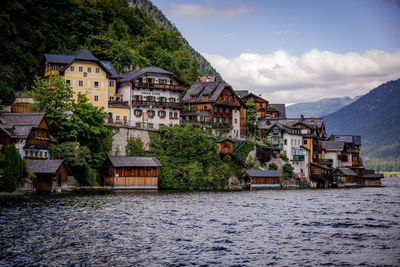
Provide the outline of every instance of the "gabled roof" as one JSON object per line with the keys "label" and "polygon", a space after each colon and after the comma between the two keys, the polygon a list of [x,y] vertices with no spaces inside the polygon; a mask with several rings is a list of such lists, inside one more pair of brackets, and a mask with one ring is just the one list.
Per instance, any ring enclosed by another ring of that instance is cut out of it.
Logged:
{"label": "gabled roof", "polygon": [[55,174],[59,168],[60,168],[64,161],[62,160],[37,160],[27,159],[25,160],[26,166],[26,171],[40,174]]}
{"label": "gabled roof", "polygon": [[122,156],[109,156],[108,158],[113,166],[114,167],[160,167],[162,166],[160,162],[154,157],[142,157]]}
{"label": "gabled roof", "polygon": [[361,136],[347,135],[336,135],[332,134],[329,139],[331,140],[338,141],[342,141],[346,143],[351,143],[355,145],[361,145]]}
{"label": "gabled roof", "polygon": [[247,90],[235,90],[235,93],[241,98],[243,98],[249,94],[249,91]]}
{"label": "gabled roof", "polygon": [[[119,76],[112,65],[111,62],[107,61],[101,61],[98,59],[86,49],[81,50],[70,55],[62,54],[44,54],[44,58],[48,63],[52,63],[66,65],[59,71],[61,72],[65,71],[74,61],[92,61],[98,63],[100,67],[113,78],[117,78]],[[111,67],[110,68],[106,67],[107,63],[111,65]]]}
{"label": "gabled roof", "polygon": [[278,171],[274,170],[246,170],[247,173],[252,177],[280,177],[280,175]]}
{"label": "gabled roof", "polygon": [[329,167],[325,165],[321,165],[316,163],[310,162],[310,166],[311,165],[327,170],[331,170],[334,168],[330,167]]}
{"label": "gabled roof", "polygon": [[285,125],[282,124],[278,122],[274,122],[276,123],[273,123],[269,129],[268,128],[267,134],[275,127],[277,127],[283,131],[289,133],[289,134],[298,135],[302,135],[301,132],[297,133],[293,131],[295,130],[299,130],[298,128]]}
{"label": "gabled roof", "polygon": [[33,128],[38,127],[44,118],[46,120],[44,113],[2,113],[0,116],[0,121],[1,121],[0,125],[2,130],[7,133],[10,137],[17,138],[27,138]]}
{"label": "gabled roof", "polygon": [[348,168],[338,168],[332,173],[334,174],[339,172],[347,176],[358,176],[354,171]]}
{"label": "gabled roof", "polygon": [[285,104],[269,104],[269,106],[275,107],[275,108],[279,113],[279,117],[277,118],[286,118],[286,109]]}
{"label": "gabled roof", "polygon": [[328,150],[331,151],[343,151],[344,147],[344,142],[342,141],[322,141],[322,149]]}
{"label": "gabled roof", "polygon": [[188,83],[175,74],[171,72],[165,70],[154,66],[149,67],[143,68],[137,71],[135,70],[128,72],[119,76],[121,77],[118,81],[118,83],[126,82],[131,81],[137,78],[142,75],[147,74],[145,73],[158,74],[167,75],[179,81],[184,85],[188,85]]}

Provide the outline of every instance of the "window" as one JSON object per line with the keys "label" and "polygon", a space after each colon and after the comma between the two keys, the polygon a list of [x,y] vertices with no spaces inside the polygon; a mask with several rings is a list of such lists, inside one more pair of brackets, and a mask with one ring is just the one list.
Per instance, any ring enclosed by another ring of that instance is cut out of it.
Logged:
{"label": "window", "polygon": [[315,169],[314,172],[314,174],[321,174],[321,170],[319,169]]}
{"label": "window", "polygon": [[73,72],[74,72],[75,69],[74,66],[70,66],[70,71]]}
{"label": "window", "polygon": [[79,80],[79,84],[78,82],[79,87],[83,87],[84,85],[84,84],[83,80]]}
{"label": "window", "polygon": [[294,143],[292,138],[291,141],[291,146],[293,146],[293,142]]}
{"label": "window", "polygon": [[83,67],[81,66],[78,67],[79,72],[83,72]]}
{"label": "window", "polygon": [[150,110],[148,111],[149,117],[150,118],[154,118],[155,114],[155,111],[154,110]]}
{"label": "window", "polygon": [[98,73],[100,73],[100,68],[95,68],[95,72]]}
{"label": "window", "polygon": [[94,102],[98,102],[99,100],[99,96],[98,95],[94,95]]}
{"label": "window", "polygon": [[158,82],[159,80],[159,84],[167,84],[167,80],[165,79],[159,79]]}
{"label": "window", "polygon": [[94,81],[94,87],[97,88],[99,87],[99,82],[98,81]]}
{"label": "window", "polygon": [[164,118],[166,117],[166,111],[161,110],[159,111],[158,112],[158,116],[163,119]]}
{"label": "window", "polygon": [[178,117],[177,112],[174,112],[174,118],[177,119],[178,119]]}
{"label": "window", "polygon": [[120,121],[120,115],[116,115],[116,121]]}
{"label": "window", "polygon": [[87,70],[88,73],[91,73],[92,69],[91,67],[88,67]]}
{"label": "window", "polygon": [[71,83],[70,80],[66,80],[66,83],[69,84]]}
{"label": "window", "polygon": [[114,97],[112,96],[110,96],[109,99],[110,101],[114,101]]}
{"label": "window", "polygon": [[287,139],[284,139],[284,145],[287,145]]}
{"label": "window", "polygon": [[303,144],[306,145],[308,145],[308,140],[303,140]]}
{"label": "window", "polygon": [[134,115],[137,117],[141,117],[142,113],[142,110],[140,109],[135,109],[134,111]]}
{"label": "window", "polygon": [[114,87],[114,83],[115,81],[114,80],[110,80],[109,85],[110,87]]}
{"label": "window", "polygon": [[237,119],[235,117],[235,124],[237,124]]}

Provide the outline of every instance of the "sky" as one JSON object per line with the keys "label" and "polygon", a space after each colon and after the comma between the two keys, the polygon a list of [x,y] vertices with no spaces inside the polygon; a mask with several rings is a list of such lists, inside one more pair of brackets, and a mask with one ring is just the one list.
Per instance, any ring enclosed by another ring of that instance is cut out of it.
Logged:
{"label": "sky", "polygon": [[289,104],[314,101],[329,97],[360,96],[385,82],[400,78],[400,0],[255,0],[239,1],[217,0],[151,0],[178,29],[194,49],[201,53],[231,86],[236,90],[248,90],[261,95],[271,103],[284,103]]}

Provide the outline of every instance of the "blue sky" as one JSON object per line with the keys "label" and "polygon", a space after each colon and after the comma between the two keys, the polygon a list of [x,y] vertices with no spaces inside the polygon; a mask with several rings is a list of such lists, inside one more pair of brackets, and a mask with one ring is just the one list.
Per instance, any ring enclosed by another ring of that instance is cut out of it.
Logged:
{"label": "blue sky", "polygon": [[364,94],[381,83],[393,79],[400,78],[400,0],[351,0],[343,1],[305,0],[301,1],[291,0],[262,1],[250,0],[246,1],[166,0],[153,0],[154,4],[170,19],[194,48],[205,56],[210,62],[235,89],[249,89],[274,102],[293,103],[319,99],[324,97],[355,96]]}

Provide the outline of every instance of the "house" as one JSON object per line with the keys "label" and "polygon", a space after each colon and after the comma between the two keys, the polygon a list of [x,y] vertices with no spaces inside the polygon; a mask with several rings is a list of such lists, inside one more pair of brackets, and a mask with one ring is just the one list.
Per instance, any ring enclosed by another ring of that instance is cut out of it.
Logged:
{"label": "house", "polygon": [[202,125],[206,127],[210,127],[218,123],[229,123],[232,127],[231,136],[242,137],[246,136],[246,110],[247,108],[244,103],[236,94],[230,85],[223,81],[217,81],[213,82],[198,82],[193,84],[181,101],[187,106],[187,110],[182,112],[182,123],[190,123]]}
{"label": "house", "polygon": [[308,156],[308,149],[303,146],[303,137],[299,129],[295,127],[285,126],[279,123],[274,123],[274,125],[267,131],[265,136],[272,144],[274,150],[279,151],[279,153],[284,153],[288,157],[291,164],[294,168],[294,173],[301,178],[305,178],[308,180],[309,175]]}
{"label": "house", "polygon": [[249,187],[249,189],[254,189],[273,188],[278,189],[276,188],[281,188],[280,179],[280,175],[278,171],[274,170],[246,170],[242,177]]}
{"label": "house", "polygon": [[225,155],[231,155],[233,154],[234,142],[232,139],[226,138],[222,138],[215,141],[215,142],[217,145],[217,153]]}
{"label": "house", "polygon": [[153,128],[158,129],[164,125],[169,126],[180,124],[180,113],[184,106],[180,99],[180,95],[189,84],[175,74],[156,67],[149,67],[141,69],[137,66],[136,70],[123,74],[118,81],[118,92],[122,97],[122,101],[131,103],[130,120],[130,125],[140,127]]}
{"label": "house", "polygon": [[362,161],[360,155],[359,157],[361,142],[361,136],[347,135],[331,135],[328,140],[335,141],[340,141],[344,143],[344,147],[342,153],[341,152],[340,163],[341,167],[350,167],[354,169],[358,169],[357,168],[362,166]]}
{"label": "house", "polygon": [[378,174],[373,171],[375,170],[364,170],[362,176],[360,177],[361,185],[364,186],[368,187],[381,186],[381,179],[385,178],[384,177],[383,174]]}
{"label": "house", "polygon": [[261,97],[261,95],[258,96],[246,90],[235,90],[235,92],[242,100],[245,104],[252,98],[258,111],[257,113],[257,117],[258,119],[263,118],[267,117],[266,116],[267,107],[269,102]]}
{"label": "house", "polygon": [[343,152],[344,148],[344,142],[342,141],[322,141],[322,159],[326,160],[330,160],[332,162],[331,167],[335,168],[342,167],[341,164],[341,156]]}
{"label": "house", "polygon": [[315,163],[310,163],[310,178],[311,182],[310,183],[310,187],[315,188],[329,188],[331,184],[333,168],[326,165],[322,165]]}
{"label": "house", "polygon": [[360,185],[359,178],[357,174],[352,170],[349,168],[345,168],[339,167],[333,171],[332,176],[333,176],[332,185],[333,186],[340,188],[345,187],[355,187]]}
{"label": "house", "polygon": [[286,109],[285,104],[275,104],[269,103],[266,109],[265,116],[266,119],[286,119]]}
{"label": "house", "polygon": [[65,54],[44,54],[43,60],[44,68],[44,77],[47,80],[58,72],[64,78],[66,82],[70,84],[74,93],[74,100],[79,93],[85,94],[91,104],[98,107],[104,107],[105,111],[113,115],[113,119],[120,118],[120,122],[128,122],[129,118],[129,102],[123,102],[121,97],[117,91],[117,79],[120,77],[114,68],[111,62],[101,60],[97,58],[87,50],[85,49],[69,55]]}
{"label": "house", "polygon": [[158,168],[162,166],[159,161],[154,157],[142,157],[120,156],[109,156],[106,163],[107,171],[107,175],[104,179],[104,186],[116,189],[124,189],[147,190],[158,190]]}
{"label": "house", "polygon": [[25,164],[26,172],[33,172],[36,176],[33,182],[33,186],[37,191],[41,191],[60,192],[68,189],[68,176],[69,172],[63,160],[42,160],[26,159]]}
{"label": "house", "polygon": [[50,144],[57,141],[49,135],[49,126],[46,118],[43,113],[2,113],[0,116],[0,143],[2,146],[2,151],[5,151],[7,145],[14,143],[22,158],[31,159],[50,159],[50,150],[49,148]]}

